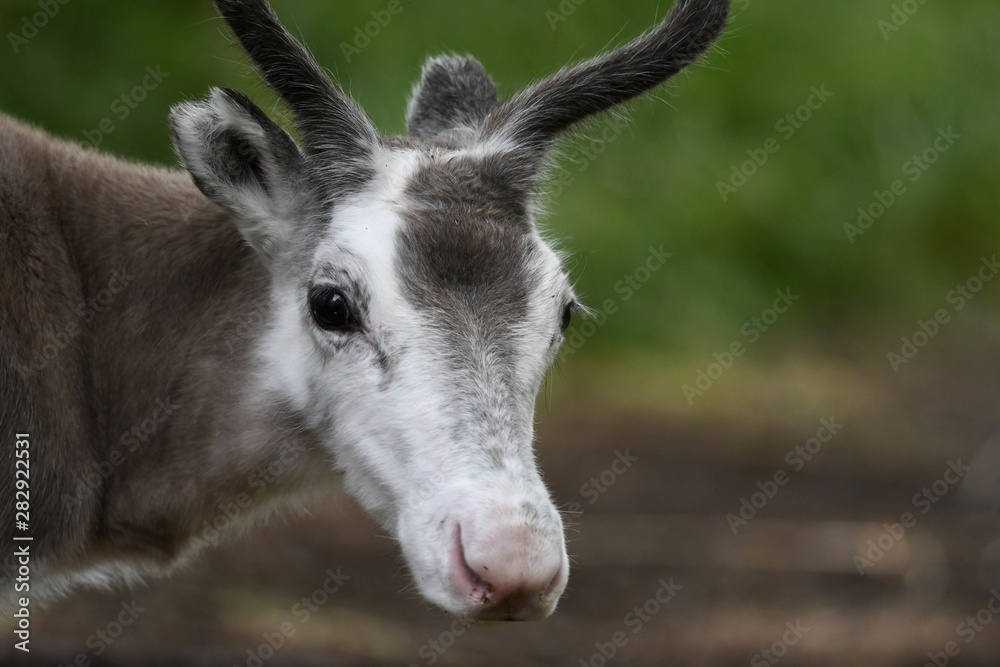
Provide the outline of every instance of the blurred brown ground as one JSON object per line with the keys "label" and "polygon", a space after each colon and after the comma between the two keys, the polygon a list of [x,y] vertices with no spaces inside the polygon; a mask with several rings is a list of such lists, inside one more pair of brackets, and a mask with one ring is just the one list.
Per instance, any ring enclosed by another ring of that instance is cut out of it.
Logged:
{"label": "blurred brown ground", "polygon": [[[311,516],[288,515],[211,551],[174,576],[131,591],[83,592],[35,614],[31,660],[13,654],[8,641],[0,654],[1,665],[69,665],[82,653],[91,665],[126,666],[482,665],[641,665],[645,666],[796,665],[922,666],[954,640],[961,653],[947,664],[990,667],[1000,664],[1000,617],[970,638],[958,626],[985,607],[1000,584],[1000,526],[996,519],[1000,457],[989,460],[991,438],[1000,432],[997,354],[955,349],[933,354],[894,376],[881,359],[777,366],[760,375],[738,368],[701,411],[685,408],[675,385],[663,411],[614,401],[614,379],[597,392],[560,392],[540,421],[539,456],[555,496],[563,506],[579,503],[569,547],[574,559],[569,591],[555,615],[542,623],[452,631],[453,620],[423,604],[412,589],[394,544],[348,500],[315,505]],[[813,436],[823,417],[837,417],[845,428],[735,536],[724,518],[780,468],[791,472],[784,455]],[[854,560],[907,510],[919,519],[863,577]],[[974,470],[924,515],[913,505],[913,495],[937,481],[958,458]],[[305,624],[292,613],[297,602],[322,586],[328,569],[351,577]],[[100,657],[89,637],[115,619],[125,600],[145,609]],[[640,627],[629,613],[671,579],[683,589]],[[595,500],[583,485],[606,470],[625,449],[637,461]],[[288,621],[296,632],[268,660],[257,662],[250,656]],[[809,629],[776,660],[759,653],[782,640],[789,623]],[[628,641],[610,661],[600,656],[617,631]],[[813,397],[795,384],[802,374],[821,387]],[[739,410],[723,409],[739,391],[746,396]],[[753,383],[766,376],[770,384],[753,391]]]}

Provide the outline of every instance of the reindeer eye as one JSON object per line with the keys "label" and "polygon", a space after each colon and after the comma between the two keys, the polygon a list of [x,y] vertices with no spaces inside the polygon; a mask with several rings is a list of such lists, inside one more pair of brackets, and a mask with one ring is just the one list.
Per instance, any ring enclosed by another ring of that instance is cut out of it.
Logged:
{"label": "reindeer eye", "polygon": [[346,328],[353,324],[354,320],[349,303],[343,294],[338,290],[328,287],[319,287],[312,290],[310,294],[310,305],[312,316],[319,327],[328,331]]}
{"label": "reindeer eye", "polygon": [[565,307],[562,315],[561,324],[561,331],[564,332],[567,330],[570,325],[572,319],[572,315],[574,307],[574,303],[568,303]]}

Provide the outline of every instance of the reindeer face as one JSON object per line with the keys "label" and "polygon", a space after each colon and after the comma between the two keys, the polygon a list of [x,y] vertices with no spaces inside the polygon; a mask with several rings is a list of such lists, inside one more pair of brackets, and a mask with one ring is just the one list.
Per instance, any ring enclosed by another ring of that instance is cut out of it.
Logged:
{"label": "reindeer face", "polygon": [[233,220],[272,272],[273,319],[260,344],[268,392],[297,411],[327,447],[352,494],[398,538],[418,588],[426,598],[463,619],[488,621],[539,619],[551,613],[567,582],[568,566],[561,520],[537,471],[532,450],[534,400],[544,376],[555,357],[576,299],[558,258],[537,232],[533,214],[540,172],[556,136],[577,121],[643,92],[692,61],[721,29],[729,6],[727,0],[680,0],[664,25],[616,52],[562,71],[501,104],[491,79],[476,61],[459,56],[430,60],[408,111],[408,138],[381,138],[361,110],[342,94],[282,27],[264,0],[216,0],[222,14],[269,81],[294,110],[303,139],[302,148],[241,93],[217,90],[206,103],[178,105],[172,117],[178,151],[202,192],[233,213]]}
{"label": "reindeer face", "polygon": [[549,615],[564,588],[568,572],[561,520],[537,472],[532,451],[534,397],[561,341],[565,309],[576,302],[556,256],[540,238],[521,205],[509,213],[490,199],[471,201],[464,179],[479,177],[480,166],[457,153],[406,150],[385,152],[388,171],[375,177],[371,187],[334,208],[331,224],[316,250],[309,280],[286,287],[287,320],[295,322],[265,343],[275,349],[274,359],[300,382],[283,393],[303,397],[305,414],[322,414],[335,459],[352,494],[398,538],[420,591],[426,598],[462,618],[481,620],[529,620]]}

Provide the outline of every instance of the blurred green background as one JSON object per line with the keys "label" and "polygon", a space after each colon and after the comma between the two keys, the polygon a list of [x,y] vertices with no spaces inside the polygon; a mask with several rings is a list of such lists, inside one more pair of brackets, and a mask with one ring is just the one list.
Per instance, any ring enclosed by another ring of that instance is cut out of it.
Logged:
{"label": "blurred green background", "polygon": [[[950,296],[1000,250],[1000,5],[995,0],[786,2],[739,0],[727,35],[703,62],[630,108],[628,126],[598,118],[563,143],[550,185],[545,228],[564,248],[579,292],[596,312],[592,321],[575,320],[563,358],[544,396],[540,456],[559,502],[578,502],[580,484],[613,460],[616,447],[641,452],[643,463],[579,520],[572,595],[557,615],[538,628],[490,630],[467,641],[455,664],[490,664],[485,657],[532,644],[549,659],[518,664],[577,664],[666,569],[686,578],[693,598],[629,655],[629,664],[744,664],[791,617],[811,614],[818,626],[803,664],[913,665],[952,636],[953,625],[1000,584],[1000,542],[994,542],[1000,443],[993,464],[979,464],[979,497],[994,498],[986,523],[952,506],[954,493],[875,577],[860,578],[850,559],[954,458],[971,459],[998,430],[1000,280],[989,281],[960,311]],[[0,7],[0,111],[125,158],[175,165],[166,119],[171,104],[204,96],[211,85],[241,88],[276,115],[282,112],[229,38],[210,1],[4,0]],[[560,66],[632,38],[664,16],[670,2],[400,0],[402,12],[345,51],[389,0],[274,0],[279,14],[386,133],[402,133],[408,95],[428,54],[471,52],[488,67],[505,96]],[[393,665],[449,626],[398,594],[406,575],[384,565],[393,548],[360,516],[318,513],[326,534],[308,520],[266,538],[211,553],[192,573],[152,586],[150,607],[184,616],[183,602],[205,610],[163,632],[197,648],[227,646],[238,653],[311,584],[312,558],[335,552],[349,568],[373,570],[301,647],[329,650],[331,645],[377,647],[395,632]],[[849,428],[753,525],[758,533],[734,539],[722,519],[831,414]],[[87,635],[93,608],[114,609],[121,597],[78,597],[48,617],[52,636],[69,637],[68,656]],[[951,319],[899,374],[887,360],[941,308]],[[702,395],[684,394],[736,344],[745,349]],[[1000,645],[994,632],[965,654],[966,664],[993,665]],[[132,105],[121,98],[143,83],[149,67],[168,75]],[[769,320],[778,289],[798,297],[789,311]],[[59,7],[35,35],[25,24],[42,6]],[[652,249],[671,255],[656,272],[644,273]],[[140,656],[153,629],[129,639]],[[874,215],[867,231],[858,227],[859,208]],[[301,564],[277,572],[274,562]],[[96,132],[110,118],[114,131]]]}
{"label": "blurred green background", "polygon": [[[788,339],[834,340],[844,332],[885,331],[887,346],[914,321],[935,311],[953,285],[972,276],[981,257],[1000,250],[996,176],[1000,171],[997,118],[1000,102],[1000,6],[990,0],[918,4],[919,12],[886,38],[878,22],[892,20],[891,4],[849,0],[795,5],[740,1],[729,33],[708,60],[633,107],[630,126],[611,142],[601,143],[606,120],[594,122],[565,145],[560,168],[573,182],[554,189],[547,226],[571,253],[570,267],[591,307],[614,297],[622,308],[587,344],[585,358],[616,363],[624,356],[702,362],[740,336],[741,325],[770,305],[775,289],[788,288],[802,297],[762,343],[781,348]],[[203,96],[212,84],[246,89],[266,108],[274,107],[206,0],[104,2],[73,0],[15,52],[8,33],[0,51],[0,109],[80,142],[105,116],[114,119],[116,130],[102,139],[100,149],[133,159],[175,164],[165,119],[171,103]],[[402,133],[406,98],[427,54],[468,51],[482,60],[507,95],[570,60],[585,57],[641,32],[666,10],[667,4],[590,2],[533,2],[402,1],[403,12],[349,59],[341,47],[387,3],[376,0],[336,3],[284,0],[279,12],[386,133]],[[933,144],[940,128],[951,128],[962,137],[864,234],[850,243],[844,229],[903,173],[903,164]],[[649,246],[661,246],[674,256],[625,304],[614,284],[645,262]],[[141,82],[149,65],[170,75],[121,121],[111,110],[115,100]],[[772,137],[781,149],[723,201],[718,186]],[[806,103],[814,86],[833,93],[792,136],[777,123]],[[23,18],[40,10],[33,0],[6,0],[0,8],[3,32],[23,33]],[[987,295],[969,311],[986,308]]]}

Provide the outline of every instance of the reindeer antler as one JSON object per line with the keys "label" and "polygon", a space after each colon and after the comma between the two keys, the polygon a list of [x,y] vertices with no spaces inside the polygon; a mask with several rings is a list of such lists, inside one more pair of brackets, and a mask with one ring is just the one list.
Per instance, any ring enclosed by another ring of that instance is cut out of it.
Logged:
{"label": "reindeer antler", "polygon": [[482,133],[484,139],[502,138],[522,147],[534,148],[543,155],[558,135],[576,123],[631,99],[662,83],[692,63],[710,46],[726,25],[730,6],[729,0],[678,0],[665,21],[656,28],[626,45],[607,54],[566,68],[520,92],[497,108],[490,116]]}
{"label": "reindeer antler", "polygon": [[282,25],[266,0],[216,0],[217,8],[243,47],[258,67],[269,85],[286,101],[294,112],[303,137],[307,154],[329,154],[334,161],[352,160],[369,155],[379,140],[378,133],[364,112],[355,102],[340,91],[307,51]]}

